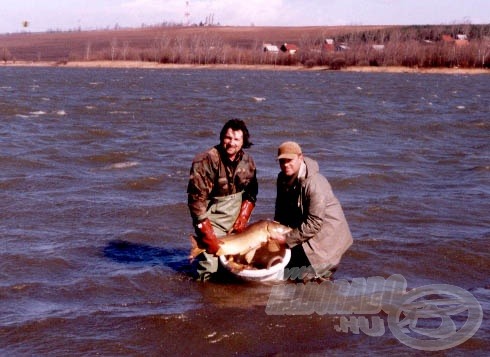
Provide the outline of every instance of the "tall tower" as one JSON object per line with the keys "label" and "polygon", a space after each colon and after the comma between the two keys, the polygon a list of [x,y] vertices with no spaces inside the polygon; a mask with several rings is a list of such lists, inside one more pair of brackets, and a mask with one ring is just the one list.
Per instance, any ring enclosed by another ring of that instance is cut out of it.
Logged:
{"label": "tall tower", "polygon": [[185,26],[189,26],[190,24],[190,19],[189,21],[190,16],[189,5],[189,1],[186,1],[186,10],[184,14],[184,18],[185,18],[184,24]]}

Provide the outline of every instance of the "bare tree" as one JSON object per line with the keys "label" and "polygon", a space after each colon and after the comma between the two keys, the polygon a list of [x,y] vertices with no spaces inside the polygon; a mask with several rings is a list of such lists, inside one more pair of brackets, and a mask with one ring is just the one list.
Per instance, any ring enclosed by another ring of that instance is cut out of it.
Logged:
{"label": "bare tree", "polygon": [[89,40],[86,44],[85,51],[85,60],[89,61],[90,60],[91,48],[92,45],[90,41]]}
{"label": "bare tree", "polygon": [[117,38],[113,38],[110,44],[111,52],[111,61],[114,61],[116,58],[117,47],[118,43]]}
{"label": "bare tree", "polygon": [[122,59],[125,60],[127,59],[127,57],[129,50],[129,41],[125,41],[123,42],[122,53]]}
{"label": "bare tree", "polygon": [[10,52],[7,48],[3,47],[1,52],[2,54],[2,61],[4,61],[4,63],[7,63],[11,58],[12,57]]}

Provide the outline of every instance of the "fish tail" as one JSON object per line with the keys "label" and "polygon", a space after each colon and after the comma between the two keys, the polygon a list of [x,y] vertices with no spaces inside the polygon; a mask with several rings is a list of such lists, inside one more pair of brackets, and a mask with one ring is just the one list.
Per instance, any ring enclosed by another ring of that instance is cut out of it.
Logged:
{"label": "fish tail", "polygon": [[191,248],[189,258],[191,262],[199,255],[205,251],[205,249],[199,247],[198,243],[195,237],[196,236],[190,235],[191,244]]}

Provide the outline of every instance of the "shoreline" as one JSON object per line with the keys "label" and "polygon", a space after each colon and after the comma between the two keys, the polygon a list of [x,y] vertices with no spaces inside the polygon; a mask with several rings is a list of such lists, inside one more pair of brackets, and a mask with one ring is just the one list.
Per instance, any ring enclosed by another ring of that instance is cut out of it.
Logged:
{"label": "shoreline", "polygon": [[153,62],[135,61],[108,61],[69,61],[64,63],[49,61],[31,62],[33,61],[21,61],[1,63],[5,67],[50,67],[73,68],[116,68],[139,69],[208,69],[249,70],[264,70],[287,71],[325,71],[348,72],[377,73],[417,73],[440,74],[490,74],[490,69],[466,68],[413,68],[398,66],[382,66],[378,67],[370,66],[355,66],[345,67],[339,70],[332,70],[327,67],[313,67],[309,68],[302,66],[262,65],[246,65],[226,64],[204,65],[182,64],[162,64]]}

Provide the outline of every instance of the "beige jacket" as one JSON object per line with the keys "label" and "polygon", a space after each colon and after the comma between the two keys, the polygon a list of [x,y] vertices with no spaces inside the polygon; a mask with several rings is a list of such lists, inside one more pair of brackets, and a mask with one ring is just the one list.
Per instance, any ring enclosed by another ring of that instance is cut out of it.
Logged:
{"label": "beige jacket", "polygon": [[301,244],[316,274],[321,275],[335,266],[339,264],[342,256],[353,243],[352,236],[341,206],[326,178],[320,173],[318,163],[304,156],[304,164],[298,177],[298,185],[299,194],[292,192],[286,183],[287,178],[281,172],[278,176],[277,183],[277,193],[275,213],[275,220],[294,228],[287,238],[287,242],[290,247]]}

